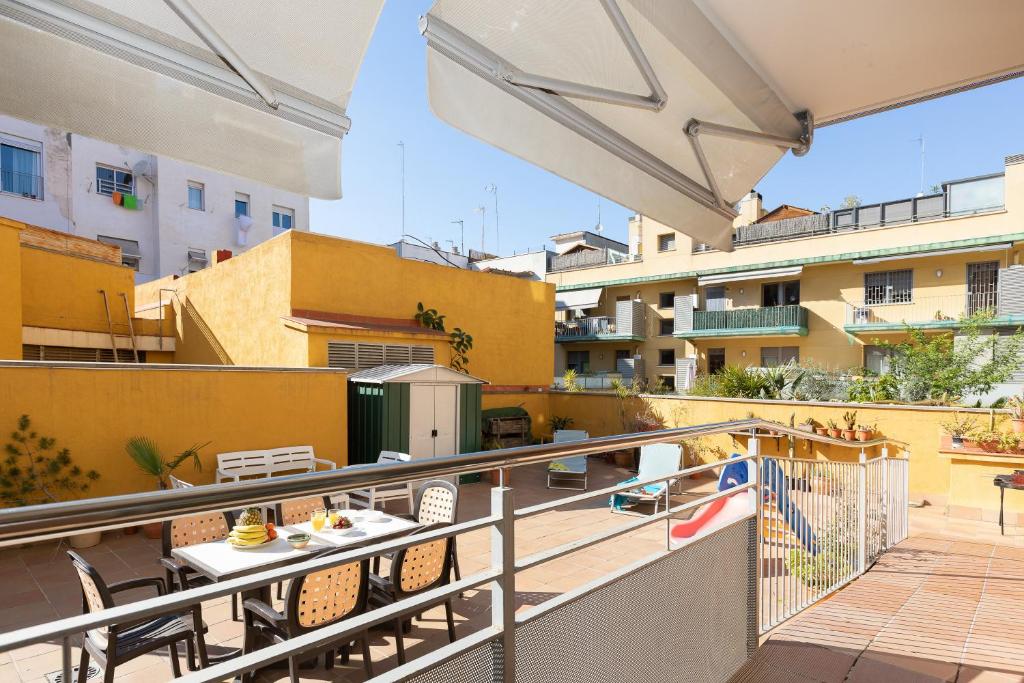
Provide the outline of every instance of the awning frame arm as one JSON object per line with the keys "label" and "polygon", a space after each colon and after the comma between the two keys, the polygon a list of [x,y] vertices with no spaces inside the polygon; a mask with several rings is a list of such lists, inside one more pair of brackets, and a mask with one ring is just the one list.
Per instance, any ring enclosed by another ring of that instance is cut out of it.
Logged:
{"label": "awning frame arm", "polygon": [[728,206],[722,196],[715,177],[698,136],[703,134],[746,142],[791,149],[795,156],[804,156],[809,150],[813,140],[814,122],[812,112],[805,111],[794,114],[802,129],[800,137],[795,139],[758,131],[753,131],[691,118],[684,130],[690,142],[709,188],[719,206],[724,208]]}
{"label": "awning frame arm", "polygon": [[202,41],[248,84],[272,109],[279,109],[280,103],[273,89],[260,74],[250,67],[191,4],[188,0],[163,0]]}
{"label": "awning frame arm", "polygon": [[661,111],[667,103],[667,95],[647,57],[615,0],[599,0],[636,67],[650,90],[650,94],[645,96],[548,77],[523,71],[505,62],[494,75],[516,86],[539,89],[563,96],[596,101],[621,106],[628,106],[656,111]]}

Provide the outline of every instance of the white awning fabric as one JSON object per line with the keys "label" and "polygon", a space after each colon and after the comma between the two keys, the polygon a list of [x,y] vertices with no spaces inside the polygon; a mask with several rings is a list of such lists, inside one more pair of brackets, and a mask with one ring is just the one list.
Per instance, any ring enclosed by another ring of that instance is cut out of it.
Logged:
{"label": "white awning fabric", "polygon": [[731,250],[732,208],[790,148],[801,155],[809,147],[814,124],[830,123],[1020,74],[1024,69],[1024,55],[1016,33],[1024,21],[1024,2],[994,0],[981,11],[976,5],[949,0],[865,1],[859,3],[738,0],[438,0],[420,24],[428,44],[428,94],[434,114],[459,129],[722,250]]}
{"label": "white awning fabric", "polygon": [[598,306],[603,289],[603,287],[570,291],[556,292],[556,310],[564,310],[569,309],[580,310],[584,310]]}
{"label": "white awning fabric", "polygon": [[772,279],[783,279],[797,277],[802,273],[803,266],[777,268],[725,273],[698,277],[698,286],[716,285],[725,283],[742,281]]}
{"label": "white awning fabric", "polygon": [[384,0],[323,2],[319,0],[147,0],[0,0],[0,58],[6,66],[0,84],[0,108],[4,113],[152,153],[161,154],[310,196],[336,199],[341,193],[340,158],[342,138],[350,126],[345,112],[357,72]]}

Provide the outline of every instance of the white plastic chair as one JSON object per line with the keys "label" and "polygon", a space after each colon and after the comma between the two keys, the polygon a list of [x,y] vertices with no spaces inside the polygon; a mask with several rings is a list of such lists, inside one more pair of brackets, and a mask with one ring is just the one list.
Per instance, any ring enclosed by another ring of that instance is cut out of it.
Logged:
{"label": "white plastic chair", "polygon": [[[353,507],[361,507],[367,509],[375,509],[377,505],[392,500],[406,499],[410,514],[414,511],[413,493],[412,482],[408,483],[382,487],[377,487],[349,492],[349,504]],[[376,464],[392,464],[411,461],[411,455],[393,451],[382,451]]]}
{"label": "white plastic chair", "polygon": [[[547,479],[547,488],[553,488],[579,490],[587,490],[587,456],[581,455],[556,459],[548,464]],[[556,430],[554,434],[554,442],[558,443],[585,440],[589,438],[588,432],[581,430]],[[582,488],[576,486],[556,485],[560,482],[582,484]]]}

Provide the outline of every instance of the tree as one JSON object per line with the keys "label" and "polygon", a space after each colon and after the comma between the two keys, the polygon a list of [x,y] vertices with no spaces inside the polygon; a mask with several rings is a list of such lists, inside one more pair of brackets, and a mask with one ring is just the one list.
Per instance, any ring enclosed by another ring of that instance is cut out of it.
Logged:
{"label": "tree", "polygon": [[1021,353],[1024,349],[1024,330],[1019,329],[1011,336],[1000,336],[986,332],[984,328],[991,325],[992,312],[982,312],[961,319],[958,336],[951,332],[929,335],[922,329],[906,325],[907,339],[899,343],[875,342],[891,352],[888,374],[892,377],[902,400],[915,402],[928,400],[948,404],[959,400],[966,395],[987,393],[994,385],[1007,381],[1021,365]]}
{"label": "tree", "polygon": [[94,470],[83,470],[72,461],[69,448],[58,448],[56,439],[40,435],[32,429],[29,415],[22,415],[17,422],[17,429],[10,434],[11,441],[5,447],[5,454],[0,462],[0,506],[21,506],[57,502],[77,497],[88,492],[92,483],[99,479],[99,474]]}
{"label": "tree", "polygon": [[861,206],[862,202],[858,195],[847,195],[843,200],[841,204],[841,208],[855,208]]}

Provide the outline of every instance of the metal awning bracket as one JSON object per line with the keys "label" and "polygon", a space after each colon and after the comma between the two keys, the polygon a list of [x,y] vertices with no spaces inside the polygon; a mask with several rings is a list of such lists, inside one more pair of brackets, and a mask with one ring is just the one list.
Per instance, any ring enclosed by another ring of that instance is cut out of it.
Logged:
{"label": "metal awning bracket", "polygon": [[691,119],[684,128],[709,188],[719,206],[724,208],[728,205],[722,197],[716,180],[698,136],[704,134],[758,144],[770,145],[790,149],[795,156],[803,156],[808,152],[812,143],[814,126],[812,113],[807,110],[794,115],[801,126],[802,131],[800,137],[795,139],[758,131],[753,131],[695,119]]}

